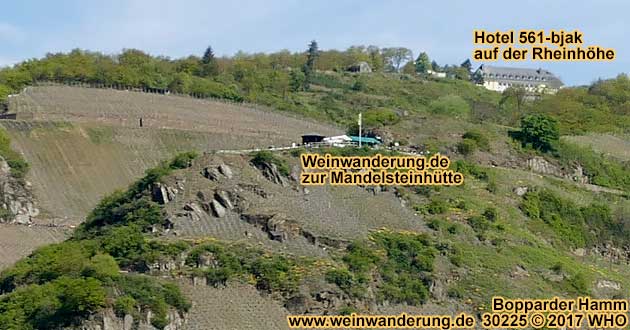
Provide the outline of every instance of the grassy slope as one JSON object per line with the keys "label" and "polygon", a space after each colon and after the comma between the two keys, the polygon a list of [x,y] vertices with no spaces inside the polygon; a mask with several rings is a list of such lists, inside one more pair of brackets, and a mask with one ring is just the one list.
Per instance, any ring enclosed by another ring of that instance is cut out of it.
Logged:
{"label": "grassy slope", "polygon": [[[381,222],[353,223],[352,208],[363,209],[368,212],[378,197],[359,195],[364,204],[350,205],[357,192],[350,188],[315,190],[312,198],[315,203],[321,202],[319,220],[333,220],[330,224],[311,223],[311,228],[324,236],[339,233],[347,238],[358,239],[365,238],[368,231],[384,225],[396,229],[426,231],[436,240],[448,246],[439,275],[447,284],[443,284],[458,304],[470,299],[473,308],[486,308],[490,297],[495,294],[517,297],[548,297],[552,294],[571,296],[584,293],[607,296],[596,289],[596,280],[606,279],[620,282],[625,290],[630,286],[630,271],[626,265],[611,264],[594,257],[578,257],[573,255],[570,247],[558,242],[559,238],[546,224],[526,218],[518,207],[522,199],[511,190],[517,186],[544,187],[582,207],[596,201],[608,204],[614,210],[630,207],[628,200],[621,197],[590,192],[566,181],[537,175],[517,169],[487,168],[497,188],[494,193],[488,191],[488,183],[482,180],[469,179],[464,187],[442,188],[431,197],[449,201],[447,210],[443,214],[422,216],[415,225],[407,226],[386,216]],[[452,152],[454,145],[461,140],[461,134],[472,128],[483,130],[491,139],[491,152],[479,152],[470,158],[487,165],[487,157],[503,161],[509,160],[517,163],[523,160],[523,151],[515,147],[505,134],[509,128],[486,122],[474,123],[467,117],[432,113],[432,100],[448,94],[456,94],[471,102],[497,102],[498,95],[481,90],[464,82],[428,82],[412,81],[407,83],[375,75],[367,82],[365,91],[349,92],[332,84],[325,89],[299,93],[299,97],[309,112],[324,108],[328,118],[349,124],[359,109],[391,108],[410,112],[400,123],[387,128],[397,138],[403,138],[413,144],[426,144],[432,149]],[[124,130],[116,129],[114,134],[102,127],[90,128],[84,124],[75,124],[69,128],[55,128],[56,133],[83,129],[87,146],[93,147],[109,143],[110,139],[125,135]],[[471,228],[466,219],[479,214],[485,209],[496,205],[499,211],[499,220],[484,233],[484,239],[478,239],[478,232]],[[277,193],[264,205],[282,208],[285,195],[294,194],[276,187]],[[408,191],[411,206],[428,204],[428,199]],[[340,216],[327,215],[326,208],[341,208],[345,213]],[[425,227],[436,220],[441,223],[435,231]],[[347,75],[340,78],[349,84],[356,78]],[[456,207],[461,200],[465,201],[466,208]],[[448,230],[453,225],[458,228],[454,234]],[[76,163],[85,156],[79,156],[70,163]],[[331,207],[331,201],[345,200]],[[343,221],[342,231],[335,228]],[[112,152],[109,157],[123,157]],[[74,141],[80,134],[76,133],[70,140]],[[48,139],[60,139],[52,134]],[[325,96],[332,91],[332,99]],[[289,214],[298,213],[293,208]],[[222,235],[219,230],[212,235]]]}

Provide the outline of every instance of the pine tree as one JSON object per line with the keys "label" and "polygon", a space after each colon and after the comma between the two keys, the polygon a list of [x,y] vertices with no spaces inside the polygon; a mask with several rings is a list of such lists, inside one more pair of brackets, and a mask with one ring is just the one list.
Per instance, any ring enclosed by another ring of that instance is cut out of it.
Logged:
{"label": "pine tree", "polygon": [[201,62],[201,67],[199,75],[203,77],[215,76],[218,72],[218,65],[216,60],[211,46],[208,46],[203,55]]}
{"label": "pine tree", "polygon": [[460,66],[463,68],[467,69],[470,73],[472,70],[472,64],[470,60],[468,59],[466,59]]}
{"label": "pine tree", "polygon": [[312,77],[312,74],[315,70],[315,65],[316,61],[319,56],[319,52],[318,45],[316,40],[312,40],[307,51],[307,60],[304,66],[303,70],[305,78],[304,86],[307,90]]}
{"label": "pine tree", "polygon": [[440,72],[442,69],[439,65],[434,59],[431,63],[431,64],[433,71]]}
{"label": "pine tree", "polygon": [[204,53],[203,57],[202,58],[202,63],[205,64],[209,64],[214,61],[215,61],[215,57],[211,46],[208,46]]}
{"label": "pine tree", "polygon": [[426,52],[421,52],[416,60],[415,64],[416,72],[419,73],[426,73],[427,71],[432,69],[432,65],[428,55]]}

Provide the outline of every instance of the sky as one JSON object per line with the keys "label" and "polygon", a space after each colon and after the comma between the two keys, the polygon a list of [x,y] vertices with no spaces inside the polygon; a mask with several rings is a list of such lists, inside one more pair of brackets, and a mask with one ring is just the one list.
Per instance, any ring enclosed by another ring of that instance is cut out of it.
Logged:
{"label": "sky", "polygon": [[[305,50],[309,41],[315,38],[322,49],[344,49],[353,45],[400,46],[410,48],[415,56],[423,51],[440,64],[459,64],[472,55],[474,29],[496,30],[543,29],[582,30],[585,44],[616,49],[617,59],[611,62],[530,62],[506,63],[511,66],[547,69],[559,76],[567,85],[586,85],[599,78],[609,78],[630,71],[630,15],[630,1],[621,0],[561,1],[482,1],[447,0],[439,1],[417,1],[281,0],[252,1],[246,0],[209,1],[193,0],[164,1],[156,0],[111,0],[107,1],[75,0],[42,1],[30,0],[0,0],[0,66],[11,65],[27,59],[41,57],[50,52],[66,52],[76,48],[115,54],[126,48],[140,49],[153,54],[176,58],[195,54],[201,56],[206,46],[212,45],[216,55],[231,55],[240,50],[247,52],[269,52],[287,49],[294,51]],[[484,62],[488,64],[507,65],[500,62]]]}

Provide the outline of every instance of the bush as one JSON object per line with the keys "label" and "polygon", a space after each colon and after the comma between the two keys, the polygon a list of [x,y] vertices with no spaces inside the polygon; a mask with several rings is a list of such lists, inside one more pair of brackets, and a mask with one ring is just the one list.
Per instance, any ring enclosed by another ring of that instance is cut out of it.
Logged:
{"label": "bush", "polygon": [[372,236],[376,244],[385,250],[387,258],[379,265],[378,270],[384,282],[379,291],[379,296],[384,300],[388,300],[395,303],[405,303],[415,305],[424,303],[428,297],[429,274],[433,271],[433,264],[436,252],[426,235],[379,232]]}
{"label": "bush", "polygon": [[174,169],[182,169],[190,167],[193,160],[199,156],[196,152],[192,151],[193,152],[187,152],[181,153],[177,155],[173,158],[169,164],[169,168]]}
{"label": "bush", "polygon": [[365,294],[365,285],[366,279],[364,274],[355,274],[346,269],[332,269],[327,272],[325,276],[326,280],[330,283],[336,284],[337,286],[345,292],[351,297],[356,298],[362,298]]}
{"label": "bush", "polygon": [[476,231],[474,232],[483,233],[486,231],[490,228],[490,224],[488,220],[485,217],[481,216],[475,216],[468,218],[468,222],[471,227]]}
{"label": "bush", "polygon": [[485,218],[489,221],[491,222],[495,222],[498,218],[498,213],[497,209],[493,207],[489,207],[484,211],[483,216]]}
{"label": "bush", "polygon": [[23,178],[27,173],[29,168],[29,164],[25,161],[21,155],[12,149],[10,145],[11,141],[6,131],[2,127],[0,130],[0,156],[3,157],[10,167],[12,176],[19,178]]}
{"label": "bush", "polygon": [[130,296],[127,295],[117,298],[114,304],[114,310],[115,314],[119,317],[123,317],[128,314],[134,314],[137,303],[135,299]]}
{"label": "bush", "polygon": [[374,282],[371,272],[377,272],[382,280],[378,287],[377,295],[382,300],[386,300],[396,303],[406,303],[416,305],[424,303],[428,297],[428,285],[433,266],[436,251],[429,239],[426,235],[410,233],[376,232],[370,236],[374,246],[369,246],[364,242],[354,242],[349,245],[343,259],[348,269],[334,269],[326,273],[326,279],[330,282],[336,284],[352,297],[360,297],[364,295],[367,285]]}
{"label": "bush", "polygon": [[438,199],[434,199],[427,205],[425,207],[426,212],[434,215],[441,214],[445,213],[448,209],[448,205],[445,200]]}
{"label": "bush", "polygon": [[562,199],[549,190],[528,191],[523,197],[520,207],[524,214],[533,219],[540,219],[552,229],[559,239],[578,247],[603,243],[611,240],[620,244],[627,244],[628,231],[621,223],[614,221],[610,208],[604,204],[594,203],[585,207],[578,207],[571,201]]}
{"label": "bush", "polygon": [[397,124],[400,120],[400,119],[397,113],[389,109],[381,108],[379,109],[375,109],[369,110],[363,114],[363,122],[366,127],[371,128],[377,127]]}
{"label": "bush", "polygon": [[477,147],[482,150],[489,150],[490,146],[488,137],[482,132],[477,130],[473,130],[463,133],[462,137],[465,141],[466,139],[474,141]]}
{"label": "bush", "polygon": [[489,180],[489,175],[487,171],[483,168],[473,163],[463,160],[458,160],[453,163],[454,165],[455,171],[465,174],[471,175],[477,179],[485,181]]}
{"label": "bush", "polygon": [[573,166],[577,163],[583,167],[584,173],[589,179],[593,183],[598,185],[626,190],[630,190],[630,162],[624,163],[597,153],[588,148],[568,143],[562,142],[558,144],[554,154],[566,166]]}
{"label": "bush", "polygon": [[256,287],[260,290],[271,292],[278,291],[289,293],[293,292],[298,289],[299,277],[292,269],[294,265],[292,261],[282,256],[273,256],[271,257],[261,257],[254,261],[250,267],[250,271],[256,277]]}
{"label": "bush", "polygon": [[559,140],[560,134],[557,121],[552,117],[542,114],[525,115],[521,120],[521,130],[516,137],[520,140],[523,146],[531,145],[535,149],[545,152],[554,150],[554,146]]}
{"label": "bush", "polygon": [[458,143],[456,147],[458,152],[464,156],[468,156],[472,154],[476,151],[477,147],[477,145],[475,141],[471,139],[465,139]]}

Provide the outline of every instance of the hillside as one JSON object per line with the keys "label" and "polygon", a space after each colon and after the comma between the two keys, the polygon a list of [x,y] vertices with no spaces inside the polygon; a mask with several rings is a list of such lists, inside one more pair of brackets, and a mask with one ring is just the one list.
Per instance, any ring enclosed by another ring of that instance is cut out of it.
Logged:
{"label": "hillside", "polygon": [[[271,145],[288,145],[300,141],[301,133],[314,131],[333,135],[339,131],[332,127],[285,116],[272,112],[241,107],[233,104],[159,95],[109,90],[65,87],[32,87],[13,100],[11,110],[18,114],[18,121],[4,121],[2,124],[12,138],[15,149],[23,155],[33,168],[26,178],[31,181],[37,198],[48,215],[67,224],[78,224],[103,196],[117,189],[123,188],[142,175],[143,171],[184,150],[195,150],[202,152],[224,149],[240,149],[265,148]],[[143,127],[139,127],[139,118],[143,118]]]}
{"label": "hillside", "polygon": [[[582,294],[600,298],[625,297],[630,284],[630,165],[627,152],[629,125],[630,79],[624,75],[585,87],[565,88],[555,95],[537,95],[533,100],[519,100],[517,92],[493,93],[466,81],[465,75],[441,79],[415,72],[354,74],[339,70],[344,67],[327,56],[298,86],[281,85],[283,77],[295,79],[303,58],[295,55],[288,65],[279,67],[264,61],[275,56],[263,54],[216,60],[223,65],[210,75],[202,71],[210,68],[195,59],[167,60],[129,51],[105,68],[98,54],[51,55],[0,73],[0,84],[16,83],[15,75],[28,75],[20,94],[9,98],[9,111],[17,114],[17,120],[3,120],[0,143],[3,222],[0,231],[6,249],[0,258],[0,323],[23,328],[98,328],[107,324],[176,329],[259,329],[286,329],[286,314],[449,314],[486,312],[493,294],[516,298],[576,297]],[[451,168],[465,174],[465,185],[449,187],[386,187],[382,186],[310,187],[299,186],[299,155],[305,151],[348,155],[441,153],[452,160]],[[356,114],[363,113],[364,133],[385,139],[381,148],[332,148],[226,153],[221,151],[292,145],[306,131],[331,135],[356,131]],[[54,74],[77,84],[124,84],[123,90],[33,84]],[[87,75],[63,60],[87,58]],[[166,90],[203,97],[161,95]],[[117,81],[121,78],[139,77],[139,81]],[[198,68],[187,72],[186,63]]]}
{"label": "hillside", "polygon": [[[341,131],[333,127],[274,113],[267,110],[257,110],[235,104],[178,97],[108,90],[52,86],[48,87],[31,87],[12,100],[10,110],[18,114],[18,120],[4,120],[0,124],[11,139],[11,145],[31,166],[25,179],[30,183],[38,214],[28,221],[45,227],[19,228],[4,225],[0,230],[5,250],[0,258],[0,267],[4,268],[32,251],[36,247],[61,240],[68,235],[62,233],[79,224],[102,197],[118,189],[122,189],[141,176],[145,170],[184,150],[196,150],[202,152],[224,149],[266,148],[272,145],[289,145],[300,140],[301,133],[315,131],[324,134],[335,134]],[[143,117],[143,127],[139,128],[139,117]]]}
{"label": "hillside", "polygon": [[[251,328],[263,315],[244,312],[265,303],[265,323],[271,328],[284,329],[284,315],[296,313],[336,313],[349,309],[371,313],[451,313],[486,309],[491,295],[540,297],[588,294],[598,297],[611,297],[630,285],[623,255],[613,250],[603,251],[592,236],[587,243],[577,241],[543,220],[528,219],[522,210],[537,193],[539,212],[550,212],[551,208],[597,210],[599,203],[609,203],[613,209],[628,207],[628,201],[618,196],[584,191],[574,184],[551,177],[533,176],[525,170],[483,169],[487,176],[471,175],[465,186],[437,189],[401,188],[375,192],[368,188],[352,187],[302,189],[294,180],[279,173],[269,163],[263,168],[253,166],[251,156],[203,155],[191,161],[177,162],[172,171],[154,170],[123,195],[113,195],[99,204],[74,236],[77,243],[92,244],[113,256],[121,269],[173,279],[191,301],[185,328],[211,328],[217,324],[230,328]],[[400,253],[420,253],[426,265],[417,269],[422,279],[414,280],[405,260],[391,257]],[[296,152],[273,156],[293,169],[297,163]],[[586,231],[601,228],[596,213],[591,213]],[[402,287],[413,286],[419,291],[402,291],[396,286],[390,286],[382,278],[390,278]],[[144,232],[141,245],[122,244],[134,239],[137,230]],[[535,189],[521,197],[515,191],[519,186]],[[230,311],[218,319],[207,316],[210,311]],[[499,189],[489,191],[487,175],[492,177]],[[136,216],[129,218],[119,211],[121,207]],[[589,253],[578,252],[577,247],[586,247]],[[162,209],[165,214],[153,213],[152,208]]]}

